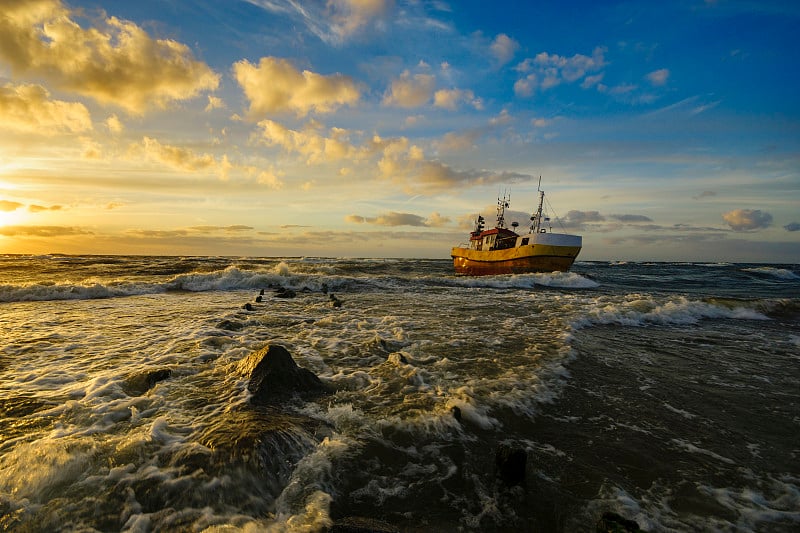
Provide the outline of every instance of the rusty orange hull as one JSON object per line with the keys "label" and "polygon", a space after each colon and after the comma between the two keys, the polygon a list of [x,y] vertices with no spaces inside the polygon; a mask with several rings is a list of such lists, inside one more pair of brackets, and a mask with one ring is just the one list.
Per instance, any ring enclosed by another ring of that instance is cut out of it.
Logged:
{"label": "rusty orange hull", "polygon": [[533,244],[500,250],[484,251],[458,247],[452,248],[451,253],[456,273],[464,275],[489,275],[512,274],[539,272],[568,271],[574,262],[581,248],[580,246],[556,246],[541,244]]}

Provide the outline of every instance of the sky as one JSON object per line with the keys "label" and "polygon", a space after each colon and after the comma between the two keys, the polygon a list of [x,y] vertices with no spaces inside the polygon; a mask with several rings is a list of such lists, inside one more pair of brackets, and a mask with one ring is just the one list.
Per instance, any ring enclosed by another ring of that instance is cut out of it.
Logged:
{"label": "sky", "polygon": [[553,2],[485,0],[0,0],[0,253],[449,258],[451,247],[466,242],[479,212],[492,227],[498,196],[511,195],[506,219],[526,227],[537,202],[540,176],[554,230],[583,235],[582,260],[800,263],[800,2],[760,0],[588,1]]}

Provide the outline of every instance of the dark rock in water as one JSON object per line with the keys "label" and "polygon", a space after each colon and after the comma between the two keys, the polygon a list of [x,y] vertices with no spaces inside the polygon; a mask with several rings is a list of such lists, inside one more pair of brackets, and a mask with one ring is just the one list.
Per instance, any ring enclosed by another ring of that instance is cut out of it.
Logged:
{"label": "dark rock in water", "polygon": [[254,309],[252,305],[250,303],[246,303],[242,308],[248,311],[252,311]]}
{"label": "dark rock in water", "polygon": [[350,516],[335,521],[331,527],[327,529],[328,533],[401,533],[397,527],[377,519],[364,517]]}
{"label": "dark rock in water", "polygon": [[452,412],[453,416],[458,422],[462,422],[462,414],[461,410],[458,406],[454,406],[449,410]]}
{"label": "dark rock in water", "polygon": [[518,447],[513,447],[508,444],[500,444],[496,452],[495,461],[498,475],[502,481],[508,485],[517,485],[522,483],[525,479],[526,472],[527,454],[525,449]]}
{"label": "dark rock in water", "polygon": [[322,292],[325,294],[329,293],[328,292],[328,287],[327,283],[323,283],[322,286]]}
{"label": "dark rock in water", "polygon": [[226,319],[217,324],[216,328],[231,331],[238,331],[244,328],[245,326],[243,323],[236,321]]}
{"label": "dark rock in water", "polygon": [[599,533],[617,533],[638,532],[642,532],[637,522],[632,520],[626,519],[618,514],[613,512],[605,512],[597,524],[596,531]]}
{"label": "dark rock in water", "polygon": [[280,298],[296,298],[296,292],[291,289],[281,287],[281,288],[276,289],[274,296]]}
{"label": "dark rock in water", "polygon": [[171,369],[160,369],[158,370],[151,370],[130,375],[126,380],[124,387],[127,392],[132,395],[142,395],[155,386],[155,384],[171,377]]}
{"label": "dark rock in water", "polygon": [[259,296],[256,297],[255,301],[258,303],[262,302],[263,298],[260,294]]}
{"label": "dark rock in water", "polygon": [[265,290],[263,289],[261,289],[259,295],[262,296],[265,294]]}
{"label": "dark rock in water", "polygon": [[329,296],[329,300],[330,300],[332,306],[336,308],[341,307],[342,303],[342,301],[337,298],[335,294],[331,293]]}
{"label": "dark rock in water", "polygon": [[248,389],[252,395],[251,402],[256,405],[269,405],[288,397],[296,395],[307,398],[321,395],[330,391],[314,373],[297,365],[289,353],[282,345],[269,345],[261,350],[252,353],[240,362],[237,368],[242,373],[249,376]]}

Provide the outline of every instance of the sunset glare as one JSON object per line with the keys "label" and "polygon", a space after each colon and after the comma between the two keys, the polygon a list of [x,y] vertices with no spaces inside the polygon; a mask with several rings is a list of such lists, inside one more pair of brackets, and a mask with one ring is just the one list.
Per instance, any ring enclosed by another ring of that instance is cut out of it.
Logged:
{"label": "sunset glare", "polygon": [[466,240],[479,211],[492,223],[497,196],[511,193],[510,220],[526,223],[536,203],[540,175],[555,227],[584,236],[581,260],[800,262],[800,75],[792,56],[799,48],[800,3],[776,1],[686,0],[675,2],[514,2],[386,0],[337,0],[302,2],[286,0],[114,1],[0,0],[0,253],[385,257],[449,258],[450,247]]}

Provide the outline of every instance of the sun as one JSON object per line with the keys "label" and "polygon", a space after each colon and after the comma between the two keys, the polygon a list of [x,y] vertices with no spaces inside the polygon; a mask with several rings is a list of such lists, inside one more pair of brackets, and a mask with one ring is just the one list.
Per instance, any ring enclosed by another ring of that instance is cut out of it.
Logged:
{"label": "sun", "polygon": [[0,210],[0,227],[11,226],[18,225],[26,219],[27,212],[22,209],[17,209],[13,210]]}

